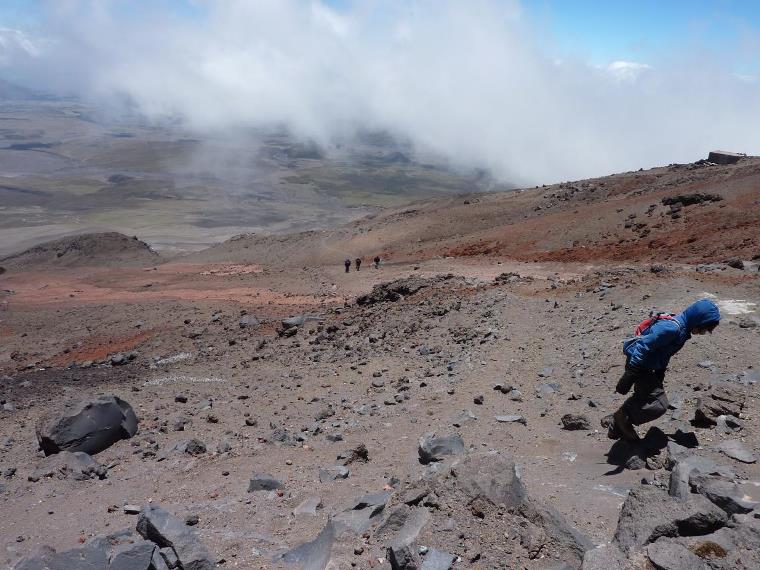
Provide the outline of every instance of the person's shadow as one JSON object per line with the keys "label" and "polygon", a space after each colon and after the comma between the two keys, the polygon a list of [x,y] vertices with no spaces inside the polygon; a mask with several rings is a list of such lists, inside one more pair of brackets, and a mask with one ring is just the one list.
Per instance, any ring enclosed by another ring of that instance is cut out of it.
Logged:
{"label": "person's shadow", "polygon": [[693,432],[683,432],[679,429],[673,434],[665,434],[659,427],[651,427],[639,442],[630,442],[622,439],[615,441],[606,455],[608,464],[617,466],[613,470],[606,472],[605,475],[615,475],[620,473],[625,469],[641,469],[645,467],[647,458],[658,455],[667,445],[669,440],[690,448],[697,447],[698,443],[696,436]]}

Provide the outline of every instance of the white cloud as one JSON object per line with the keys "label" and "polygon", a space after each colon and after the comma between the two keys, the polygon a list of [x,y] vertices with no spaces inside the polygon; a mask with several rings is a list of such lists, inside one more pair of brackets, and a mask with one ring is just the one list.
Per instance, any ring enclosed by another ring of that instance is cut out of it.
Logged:
{"label": "white cloud", "polygon": [[596,175],[701,158],[713,147],[758,154],[760,123],[760,85],[736,79],[722,61],[696,60],[656,65],[620,61],[600,70],[565,55],[560,66],[541,49],[546,40],[522,17],[518,1],[396,0],[357,2],[342,12],[316,0],[231,0],[205,3],[209,18],[181,20],[160,11],[161,3],[140,3],[127,17],[108,2],[72,0],[50,4],[46,42],[32,61],[19,57],[14,72],[36,85],[71,90],[102,101],[127,97],[146,115],[157,120],[169,115],[180,117],[197,130],[218,130],[286,123],[297,135],[325,142],[361,127],[387,129],[413,141],[420,149],[442,153],[457,164],[491,169],[496,176],[509,181],[537,183]]}
{"label": "white cloud", "polygon": [[21,61],[33,56],[39,55],[39,50],[33,41],[21,30],[5,28],[0,28],[0,66],[17,65]]}
{"label": "white cloud", "polygon": [[622,80],[631,81],[635,80],[644,72],[652,69],[652,66],[645,63],[643,63],[619,60],[610,63],[607,67],[607,71],[617,78]]}

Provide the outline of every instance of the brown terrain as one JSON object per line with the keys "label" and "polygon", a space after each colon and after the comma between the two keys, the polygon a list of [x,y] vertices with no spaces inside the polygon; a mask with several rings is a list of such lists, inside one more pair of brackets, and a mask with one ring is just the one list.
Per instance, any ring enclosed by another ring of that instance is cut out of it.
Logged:
{"label": "brown terrain", "polygon": [[[60,552],[86,547],[96,537],[135,528],[137,517],[127,505],[159,504],[179,519],[198,517],[192,531],[220,568],[279,568],[291,563],[306,568],[759,568],[760,520],[752,515],[760,494],[760,469],[752,456],[737,460],[718,449],[725,441],[738,441],[749,455],[760,451],[759,369],[760,157],[728,165],[699,162],[516,191],[435,199],[385,211],[336,228],[285,235],[244,234],[202,251],[175,258],[161,257],[140,240],[118,234],[91,234],[49,242],[0,260],[0,566],[9,568],[45,544]],[[625,400],[613,390],[625,363],[620,344],[652,309],[676,312],[705,296],[718,302],[724,319],[713,335],[692,338],[673,360],[665,381],[672,409],[653,424],[665,440],[655,449],[633,449],[609,440],[599,421]],[[139,420],[138,433],[92,456],[108,473],[104,478],[70,477],[62,469],[43,475],[50,460],[38,448],[34,427],[67,401],[93,398],[113,394],[130,404]],[[728,513],[705,499],[707,483],[693,478],[689,499],[678,502],[667,493],[686,455],[715,461],[722,468],[719,483],[741,496],[745,506]],[[463,448],[427,465],[420,460],[418,442],[430,433],[461,436]],[[347,528],[346,513],[365,513],[356,501],[366,494],[387,491],[366,529]],[[693,423],[695,413],[723,389],[732,395],[715,426]],[[253,473],[272,475],[282,485],[278,489],[247,492]],[[343,259],[364,258],[361,271],[344,272]],[[451,554],[454,562],[434,565],[433,549]],[[702,527],[676,513],[696,508]],[[560,420],[567,414],[584,416],[577,426]],[[311,498],[311,515],[293,512]],[[205,445],[173,447],[192,438]],[[43,568],[28,559],[16,568]],[[309,549],[290,550],[319,536]],[[306,316],[293,327],[282,319]],[[402,553],[418,560],[399,563]]]}

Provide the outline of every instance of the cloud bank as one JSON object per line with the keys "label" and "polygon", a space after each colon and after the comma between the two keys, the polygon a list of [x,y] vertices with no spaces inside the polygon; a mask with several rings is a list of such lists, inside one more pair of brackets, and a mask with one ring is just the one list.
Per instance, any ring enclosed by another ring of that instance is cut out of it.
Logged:
{"label": "cloud bank", "polygon": [[75,93],[100,102],[128,100],[149,119],[179,118],[193,129],[217,132],[244,127],[287,125],[297,136],[325,143],[360,129],[384,129],[410,140],[422,150],[440,153],[456,165],[485,168],[502,180],[530,184],[585,177],[701,158],[714,147],[760,154],[760,84],[735,77],[730,64],[717,55],[700,53],[698,58],[674,54],[657,62],[618,61],[603,69],[565,58],[559,62],[545,50],[552,38],[526,18],[518,2],[489,0],[366,1],[335,8],[316,0],[234,0],[195,3],[196,13],[180,16],[164,2],[61,1],[48,3],[45,24],[37,33],[37,43],[9,53],[0,52],[0,64],[34,86]]}

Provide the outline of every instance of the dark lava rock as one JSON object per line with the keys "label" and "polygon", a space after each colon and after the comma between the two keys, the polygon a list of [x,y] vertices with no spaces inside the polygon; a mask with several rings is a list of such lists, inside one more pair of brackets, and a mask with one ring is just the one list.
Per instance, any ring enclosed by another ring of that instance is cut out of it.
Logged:
{"label": "dark lava rock", "polygon": [[43,417],[37,424],[36,433],[40,448],[47,456],[64,450],[74,452],[79,451],[91,454],[96,454],[122,439],[132,438],[137,431],[138,421],[132,408],[128,403],[115,396],[101,396],[95,399],[66,405],[59,414]]}
{"label": "dark lava rock", "polygon": [[591,429],[590,421],[585,415],[571,414],[566,414],[562,416],[561,421],[565,430],[587,430]]}
{"label": "dark lava rock", "polygon": [[268,491],[282,488],[282,484],[271,475],[259,473],[254,473],[251,477],[248,488],[248,492],[253,492],[265,490]]}

